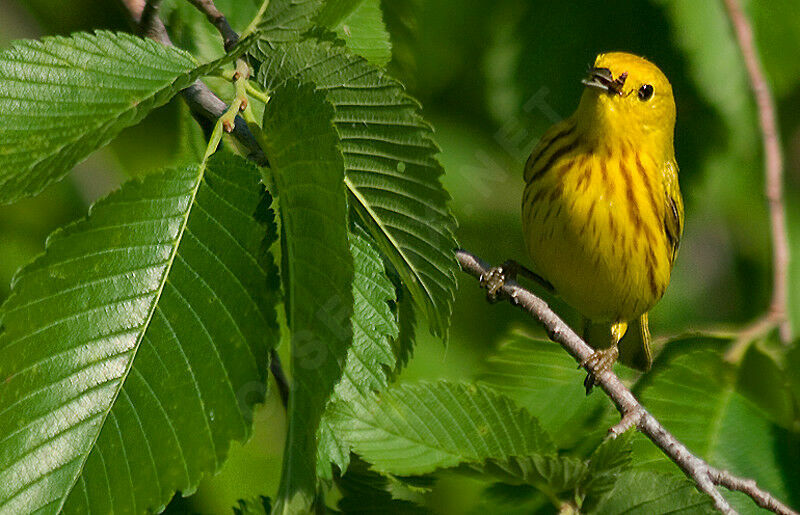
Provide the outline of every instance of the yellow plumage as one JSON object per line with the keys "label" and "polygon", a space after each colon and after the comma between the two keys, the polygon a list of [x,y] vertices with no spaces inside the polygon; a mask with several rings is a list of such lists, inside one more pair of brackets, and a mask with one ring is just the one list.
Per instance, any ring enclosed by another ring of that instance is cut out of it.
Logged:
{"label": "yellow plumage", "polygon": [[525,167],[525,188],[522,205],[524,234],[534,271],[552,284],[557,294],[586,318],[585,336],[595,349],[611,349],[614,354],[603,357],[607,361],[616,359],[617,344],[625,333],[628,323],[637,322],[637,341],[631,345],[621,344],[621,361],[638,368],[648,368],[650,364],[649,339],[646,314],[663,295],[668,284],[683,227],[683,205],[679,189],[673,145],[675,106],[670,82],[653,63],[631,54],[617,52],[598,55],[578,107],[572,116],[550,128],[533,151]]}

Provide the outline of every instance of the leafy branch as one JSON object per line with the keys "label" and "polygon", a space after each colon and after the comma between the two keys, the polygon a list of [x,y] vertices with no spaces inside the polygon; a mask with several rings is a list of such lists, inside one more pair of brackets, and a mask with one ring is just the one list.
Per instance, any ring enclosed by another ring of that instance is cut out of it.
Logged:
{"label": "leafy branch", "polygon": [[[615,438],[634,426],[658,447],[695,482],[698,488],[712,498],[717,509],[726,514],[737,513],[716,487],[721,486],[747,494],[761,507],[780,514],[793,514],[797,513],[767,492],[759,488],[755,481],[734,476],[729,472],[715,468],[694,454],[667,430],[639,402],[612,370],[597,372],[587,368],[587,371],[595,373],[599,386],[615,404],[621,415],[621,421],[609,429],[609,436]],[[542,299],[513,281],[507,281],[500,291],[508,301],[526,311],[543,325],[551,340],[559,344],[579,363],[584,363],[593,351]],[[475,256],[463,250],[459,250],[456,255],[463,270],[479,280],[492,268]]]}
{"label": "leafy branch", "polygon": [[[160,1],[130,0],[120,0],[126,9],[132,22],[140,33],[167,46],[173,46],[164,24],[156,14]],[[194,115],[213,123],[217,121],[228,110],[228,106],[201,81],[199,79],[181,91],[182,96]],[[260,165],[264,166],[267,162],[264,152],[243,118],[237,116],[230,133],[248,151],[248,158]],[[233,32],[229,27],[219,29],[225,39],[226,46],[231,41],[238,41],[238,35],[234,40],[228,29]],[[203,4],[214,2],[197,2]]]}

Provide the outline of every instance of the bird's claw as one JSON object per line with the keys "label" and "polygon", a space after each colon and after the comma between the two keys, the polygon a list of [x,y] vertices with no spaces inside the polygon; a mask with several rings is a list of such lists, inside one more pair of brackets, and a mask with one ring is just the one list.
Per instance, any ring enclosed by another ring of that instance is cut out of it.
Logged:
{"label": "bird's claw", "polygon": [[505,284],[507,278],[504,266],[498,266],[492,268],[482,275],[480,279],[480,285],[487,290],[487,299],[491,302],[496,302],[498,299],[500,291]]}
{"label": "bird's claw", "polygon": [[584,386],[587,394],[591,393],[592,389],[597,383],[597,376],[606,371],[611,369],[613,365],[616,361],[619,355],[618,347],[615,345],[605,349],[598,349],[587,358],[581,362],[580,367],[584,368],[589,372],[584,382]]}

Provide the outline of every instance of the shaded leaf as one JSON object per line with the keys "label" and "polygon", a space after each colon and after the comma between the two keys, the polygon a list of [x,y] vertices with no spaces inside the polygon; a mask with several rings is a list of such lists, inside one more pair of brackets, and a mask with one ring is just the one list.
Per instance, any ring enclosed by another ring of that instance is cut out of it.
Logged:
{"label": "shaded leaf", "polygon": [[[786,368],[790,373],[786,374],[771,355],[765,350],[769,344],[768,340],[751,344],[742,360],[739,368],[736,389],[767,417],[773,422],[789,430],[793,429],[795,418],[795,409],[788,375],[796,375],[796,369]],[[783,345],[775,342],[775,345]]]}
{"label": "shaded leaf", "polygon": [[[796,502],[792,496],[800,490],[800,476],[793,461],[800,451],[800,445],[796,436],[770,422],[759,409],[736,389],[738,371],[718,354],[710,351],[697,351],[682,354],[674,353],[672,358],[658,361],[637,396],[642,403],[669,431],[692,451],[718,468],[729,470],[736,475],[755,479],[761,486],[783,501]],[[638,467],[682,474],[672,462],[648,440],[640,436],[634,440],[634,466]],[[755,506],[748,498],[732,495],[730,499],[739,511],[754,510]]]}
{"label": "shaded leaf", "polygon": [[240,499],[235,507],[232,508],[235,515],[269,515],[271,512],[271,501],[269,497],[262,496],[252,499]]}
{"label": "shaded leaf", "polygon": [[636,514],[649,515],[655,513],[716,513],[711,498],[698,492],[693,483],[684,478],[663,474],[641,471],[629,471],[621,474],[612,492],[592,513],[608,515],[623,514]]}
{"label": "shaded leaf", "polygon": [[65,512],[158,511],[177,490],[192,493],[203,474],[217,470],[224,461],[231,440],[242,440],[250,433],[252,405],[262,401],[269,349],[276,343],[274,309],[277,285],[274,266],[261,251],[265,233],[274,238],[274,226],[257,223],[253,217],[260,200],[259,176],[253,165],[235,156],[214,156],[207,166],[194,165],[126,183],[120,190],[94,205],[88,218],[50,236],[46,253],[18,274],[11,295],[0,311],[4,331],[0,336],[0,377],[5,378],[0,400],[0,512]]}
{"label": "shaded leaf", "polygon": [[584,497],[582,509],[586,511],[592,510],[614,487],[620,475],[631,464],[632,441],[636,431],[632,429],[615,438],[608,438],[593,452],[588,463],[588,472],[585,480],[580,489]]}
{"label": "shaded leaf", "polygon": [[407,500],[393,499],[392,495],[389,490],[391,484],[389,479],[369,469],[367,464],[360,460],[355,460],[347,473],[336,482],[343,496],[337,503],[338,508],[343,513],[382,514],[388,513],[407,514],[416,514],[429,513],[425,509]]}
{"label": "shaded leaf", "polygon": [[269,136],[266,149],[280,201],[280,220],[285,241],[282,273],[286,290],[286,311],[291,334],[291,364],[292,386],[288,410],[288,432],[285,445],[283,471],[275,512],[302,511],[310,508],[316,491],[317,430],[326,405],[341,375],[347,352],[353,337],[351,322],[353,311],[353,261],[348,240],[347,207],[343,181],[344,168],[337,134],[332,124],[333,110],[323,94],[306,85],[292,81],[275,90],[264,114],[264,130]]}
{"label": "shaded leaf", "polygon": [[586,395],[583,383],[585,372],[579,369],[575,361],[557,343],[532,337],[520,330],[513,330],[506,338],[495,353],[490,356],[487,363],[487,371],[479,376],[479,381],[511,397],[520,405],[528,409],[540,422],[559,448],[588,447],[589,451],[599,444],[610,426],[618,421],[618,415],[605,395]]}

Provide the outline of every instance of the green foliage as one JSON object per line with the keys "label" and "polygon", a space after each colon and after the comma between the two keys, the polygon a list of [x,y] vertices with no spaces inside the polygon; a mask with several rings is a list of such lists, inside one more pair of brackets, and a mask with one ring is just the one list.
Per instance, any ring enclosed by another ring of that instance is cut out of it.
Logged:
{"label": "green foliage", "polygon": [[8,202],[39,193],[44,187],[60,179],[76,164],[98,148],[106,144],[124,128],[139,123],[150,110],[163,104],[198,77],[224,63],[218,62],[201,67],[189,53],[138,37],[101,31],[94,34],[76,34],[71,37],[49,37],[39,41],[19,41],[0,54],[0,89],[3,93],[0,108],[0,202]]}
{"label": "green foliage", "polygon": [[233,511],[235,515],[269,515],[271,511],[271,500],[266,497],[262,496],[256,499],[239,500],[236,506],[233,507]]}
{"label": "green foliage", "polygon": [[487,359],[487,371],[479,377],[481,382],[504,393],[529,410],[541,423],[543,427],[553,438],[558,447],[566,449],[589,445],[597,445],[609,427],[615,422],[616,413],[606,396],[586,395],[582,383],[586,373],[577,368],[575,361],[556,344],[548,340],[533,338],[524,332],[516,329],[500,345],[498,351]]}
{"label": "green foliage", "polygon": [[389,479],[369,469],[367,464],[360,460],[355,460],[345,476],[337,483],[342,495],[336,506],[343,513],[383,514],[388,513],[407,515],[428,513],[424,509],[407,500],[399,499],[394,499],[389,489],[391,484]]}
{"label": "green foliage", "polygon": [[350,320],[353,312],[353,258],[350,252],[347,231],[347,209],[343,180],[344,168],[337,135],[332,123],[333,111],[322,93],[316,92],[312,86],[290,81],[274,91],[264,117],[264,130],[270,135],[266,150],[279,197],[281,226],[285,242],[282,271],[286,294],[286,314],[291,332],[291,369],[293,384],[288,410],[289,424],[284,456],[284,475],[275,508],[277,512],[302,510],[311,505],[316,489],[316,432],[326,404],[342,373],[342,366],[353,336]]}
{"label": "green foliage", "polygon": [[376,66],[383,67],[387,65],[392,56],[391,42],[383,22],[380,0],[329,0],[318,15],[317,22],[321,25],[329,28],[337,34],[355,54],[360,55]]}
{"label": "green foliage", "polygon": [[699,493],[691,482],[685,479],[663,474],[641,471],[628,471],[620,475],[613,491],[592,513],[605,514],[639,514],[644,515],[656,513],[716,513],[710,498]]}
{"label": "green foliage", "polygon": [[553,451],[552,443],[532,416],[514,405],[509,399],[483,387],[445,382],[395,386],[377,395],[354,400],[347,406],[338,406],[333,422],[334,429],[347,441],[357,453],[379,471],[400,475],[425,474],[440,468],[453,467],[462,463],[480,463],[488,459],[503,459],[535,453],[548,454]]}
{"label": "green foliage", "polygon": [[286,81],[295,78],[315,83],[335,109],[335,125],[342,143],[350,205],[394,267],[419,308],[425,313],[432,328],[439,335],[446,334],[455,288],[453,248],[457,247],[453,235],[454,221],[445,205],[448,197],[438,180],[442,170],[434,155],[438,149],[431,139],[431,128],[418,113],[418,104],[404,92],[401,84],[383,74],[380,70],[336,43],[308,39],[295,44],[276,45],[271,41],[260,41],[252,52],[262,62],[257,78],[267,91],[273,91]]}
{"label": "green foliage", "polygon": [[[727,363],[713,350],[714,340],[697,338],[669,344],[678,347],[658,361],[637,392],[639,399],[660,422],[691,450],[717,467],[732,471],[741,476],[756,479],[760,486],[781,499],[791,499],[800,488],[800,475],[794,465],[790,464],[791,456],[798,456],[798,436],[775,424],[759,406],[750,401],[739,387],[747,383],[738,376],[753,370],[748,367],[737,368]],[[634,465],[641,468],[682,474],[666,457],[647,440],[640,436],[634,443]],[[739,511],[745,511],[754,508],[750,499],[730,496]]]}
{"label": "green foliage", "polygon": [[[354,308],[352,321],[353,343],[349,349],[341,379],[335,389],[330,401],[345,408],[349,403],[367,396],[369,392],[381,390],[388,385],[387,371],[394,368],[395,360],[390,341],[398,336],[398,328],[388,303],[395,299],[394,288],[386,276],[380,254],[370,244],[365,233],[350,234],[350,244],[355,270],[353,289]],[[318,469],[320,476],[331,479],[331,462],[337,465],[343,473],[347,468],[350,456],[350,446],[337,435],[330,423],[331,411],[336,408],[329,405],[319,430]]]}
{"label": "green foliage", "polygon": [[253,405],[263,399],[268,350],[277,342],[274,332],[275,271],[270,259],[261,253],[266,233],[274,238],[274,226],[258,223],[252,218],[260,201],[257,171],[240,157],[217,156],[208,163],[165,172],[125,184],[122,189],[94,205],[89,217],[50,236],[46,253],[20,272],[0,313],[3,331],[0,337],[0,375],[6,379],[0,395],[0,506],[8,512],[111,511],[126,507],[157,510],[178,490],[191,493],[204,473],[214,472],[225,458],[230,441],[247,437]]}

